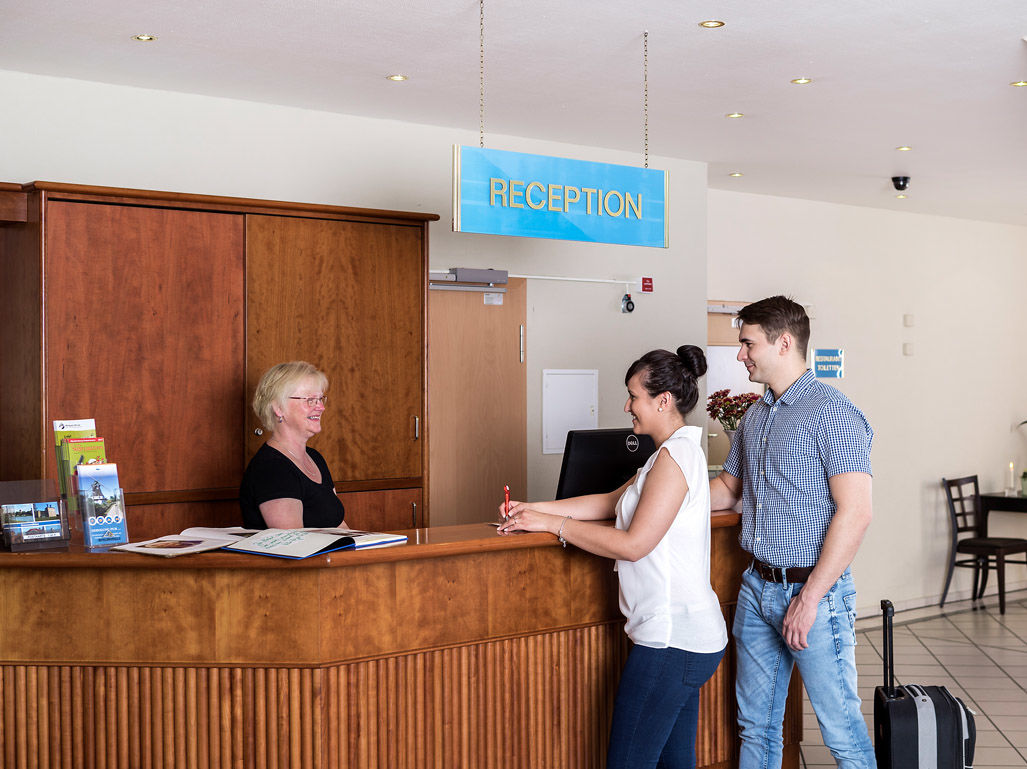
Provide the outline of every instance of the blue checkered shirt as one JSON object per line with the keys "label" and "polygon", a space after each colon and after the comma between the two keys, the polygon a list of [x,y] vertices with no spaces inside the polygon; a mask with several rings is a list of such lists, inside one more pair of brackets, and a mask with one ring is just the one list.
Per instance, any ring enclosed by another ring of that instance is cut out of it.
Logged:
{"label": "blue checkered shirt", "polygon": [[765,563],[780,567],[813,567],[816,563],[829,525],[836,509],[828,484],[829,477],[846,472],[871,473],[870,454],[873,432],[864,415],[840,392],[816,379],[809,369],[776,401],[771,390],[748,409],[741,423],[723,470],[742,480],[742,527],[739,539],[741,547]]}

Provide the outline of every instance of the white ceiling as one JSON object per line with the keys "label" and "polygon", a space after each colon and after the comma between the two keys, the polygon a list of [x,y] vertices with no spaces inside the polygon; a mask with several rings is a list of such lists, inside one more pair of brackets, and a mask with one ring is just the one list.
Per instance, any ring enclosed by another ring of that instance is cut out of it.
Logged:
{"label": "white ceiling", "polygon": [[[978,6],[959,0],[654,0],[648,3],[534,0],[485,0],[486,147],[491,134],[508,134],[633,151],[643,154],[642,31],[648,30],[649,153],[708,162],[710,187],[1027,225],[1027,89],[1008,85],[1027,76],[1027,0],[991,0]],[[477,130],[479,118],[479,6],[477,0],[143,0],[0,0],[0,69],[226,97]],[[896,200],[890,176],[910,175],[909,199]],[[703,19],[722,19],[727,26],[710,31],[697,26]],[[144,31],[159,36],[154,43],[135,43],[130,36]],[[384,79],[396,71],[410,76],[403,84]],[[808,86],[790,84],[799,75],[814,78]],[[741,120],[723,117],[734,110],[746,114]]]}

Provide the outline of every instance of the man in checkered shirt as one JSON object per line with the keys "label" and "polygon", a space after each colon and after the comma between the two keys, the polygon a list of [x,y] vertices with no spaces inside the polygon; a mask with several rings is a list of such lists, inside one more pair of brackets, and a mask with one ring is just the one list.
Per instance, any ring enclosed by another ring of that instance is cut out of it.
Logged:
{"label": "man in checkered shirt", "polygon": [[857,694],[855,655],[855,590],[849,568],[872,517],[870,451],[873,433],[863,414],[840,392],[816,379],[805,366],[810,322],[801,304],[779,295],[745,306],[739,313],[740,327],[738,360],[746,366],[750,381],[767,385],[765,396],[746,411],[721,474],[711,482],[712,509],[728,509],[742,499],[741,545],[753,558],[743,577],[733,627],[737,657],[736,695],[741,736],[740,769],[774,769],[782,763],[782,723],[791,670],[797,664],[824,738],[838,766],[847,769],[876,769],[875,757]]}

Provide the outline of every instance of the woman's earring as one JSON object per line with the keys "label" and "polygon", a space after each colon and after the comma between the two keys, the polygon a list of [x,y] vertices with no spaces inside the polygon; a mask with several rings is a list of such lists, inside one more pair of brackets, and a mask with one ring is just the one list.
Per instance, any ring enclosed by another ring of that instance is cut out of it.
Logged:
{"label": "woman's earring", "polygon": [[285,420],[284,419],[282,415],[278,415],[278,422],[281,423]]}
{"label": "woman's earring", "polygon": [[659,407],[658,408],[658,412],[664,412],[662,411],[664,410],[662,406]]}

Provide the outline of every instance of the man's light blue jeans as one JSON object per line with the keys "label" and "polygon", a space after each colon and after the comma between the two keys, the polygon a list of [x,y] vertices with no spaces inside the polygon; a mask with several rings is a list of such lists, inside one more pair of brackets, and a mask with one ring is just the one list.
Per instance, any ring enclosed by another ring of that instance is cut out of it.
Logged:
{"label": "man's light blue jeans", "polygon": [[779,584],[765,581],[750,569],[743,576],[733,627],[737,657],[736,692],[741,742],[739,769],[778,769],[782,762],[782,723],[793,664],[797,665],[826,744],[841,769],[876,769],[875,754],[860,707],[855,660],[855,586],[847,570],[819,602],[816,619],[807,637],[809,648],[798,651],[789,650],[781,634],[782,623],[791,599],[801,590],[802,584]]}

